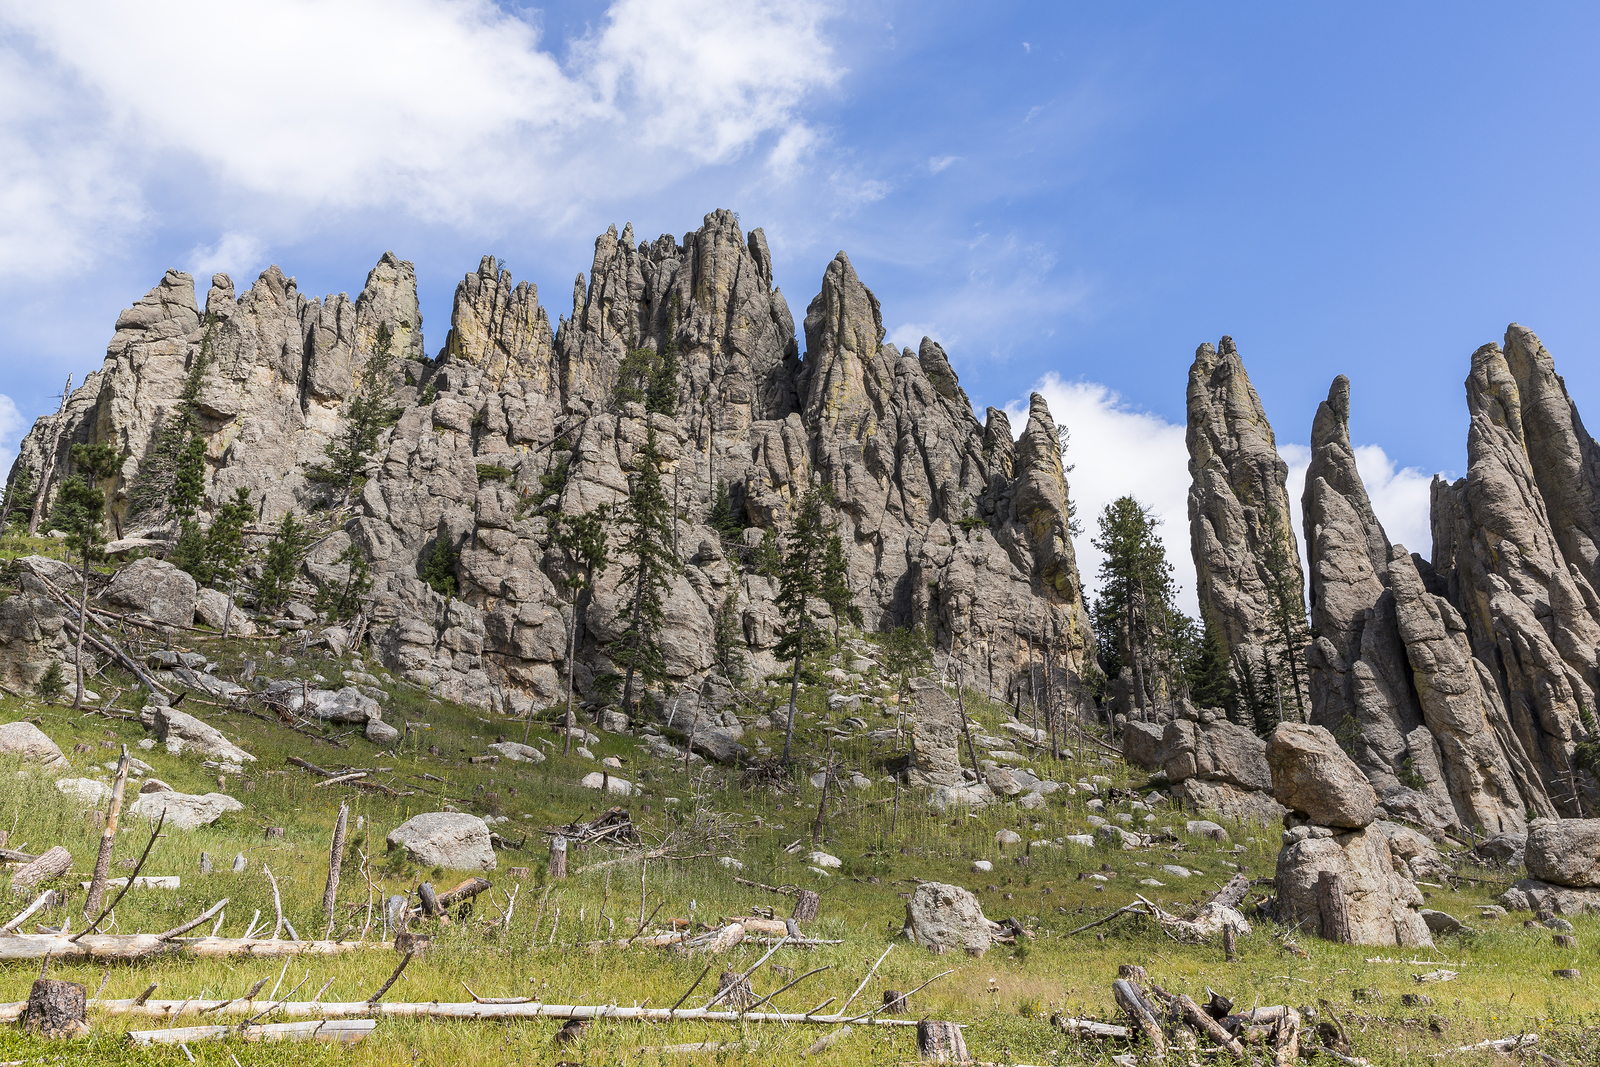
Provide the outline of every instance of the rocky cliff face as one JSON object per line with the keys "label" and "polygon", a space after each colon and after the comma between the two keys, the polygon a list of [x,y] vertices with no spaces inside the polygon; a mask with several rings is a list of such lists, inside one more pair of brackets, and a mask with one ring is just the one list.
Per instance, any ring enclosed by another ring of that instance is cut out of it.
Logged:
{"label": "rocky cliff face", "polygon": [[1299,597],[1305,585],[1287,490],[1287,465],[1277,452],[1274,433],[1231,337],[1223,337],[1216,349],[1208,343],[1199,347],[1189,373],[1186,440],[1192,483],[1188,499],[1192,554],[1196,562],[1198,599],[1204,616],[1221,633],[1230,658],[1247,657],[1258,667],[1279,637],[1273,618],[1274,595]]}
{"label": "rocky cliff face", "polygon": [[[782,527],[808,484],[830,487],[848,554],[850,588],[870,630],[920,624],[979,681],[1009,689],[1031,642],[1049,641],[1060,671],[1073,677],[1092,642],[1067,524],[1068,491],[1050,412],[1036,395],[1020,441],[998,410],[979,423],[940,346],[926,339],[917,352],[885,344],[880,305],[842,252],[829,266],[804,321],[804,357],[761,230],[743,234],[731,212],[717,211],[686,236],[636,243],[631,226],[600,236],[588,277],[578,275],[571,313],[552,328],[535,290],[487,259],[458,285],[449,337],[435,360],[426,359],[412,266],[386,253],[357,298],[308,299],[274,266],[237,299],[230,278],[215,276],[202,314],[188,276],[174,271],[120,319],[103,368],[70,398],[56,476],[67,473],[72,442],[110,440],[128,458],[112,490],[119,533],[131,533],[127,487],[198,365],[198,409],[206,442],[208,507],[247,487],[263,522],[318,506],[322,490],[306,479],[356,391],[380,325],[394,337],[400,418],[346,522],[313,549],[305,568],[316,584],[343,580],[340,552],[355,542],[376,572],[373,638],[387,664],[449,696],[518,711],[552,702],[561,688],[573,605],[563,591],[567,560],[551,543],[548,516],[622,502],[648,425],[668,458],[662,479],[677,511],[675,547],[685,566],[668,599],[668,672],[682,684],[696,683],[713,668],[712,614],[733,594],[758,674],[775,668],[769,651],[783,633],[772,581],[739,565],[740,546],[758,543],[765,527]],[[677,409],[672,418],[611,400],[619,366],[630,349],[671,349],[679,361]],[[598,582],[577,661],[580,692],[611,666],[605,649],[620,628],[617,565]],[[460,554],[457,595],[445,597],[420,580],[420,558],[442,540]],[[748,527],[739,543],[722,541],[704,520],[721,483]],[[18,462],[38,469],[48,438],[44,419],[24,442]]]}

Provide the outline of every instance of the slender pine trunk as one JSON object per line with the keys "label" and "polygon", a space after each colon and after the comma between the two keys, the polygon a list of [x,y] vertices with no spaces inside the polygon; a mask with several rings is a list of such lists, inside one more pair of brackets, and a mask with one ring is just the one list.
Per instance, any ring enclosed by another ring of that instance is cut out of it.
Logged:
{"label": "slender pine trunk", "polygon": [[806,621],[806,613],[802,611],[798,644],[791,679],[791,690],[788,708],[782,761],[786,764],[790,762],[792,742],[796,712],[798,687],[804,648],[804,640]]}
{"label": "slender pine trunk", "polygon": [[84,673],[82,664],[84,637],[87,627],[87,601],[89,585],[89,561],[87,544],[85,544],[83,559],[83,576],[75,654],[75,675],[77,688],[74,704],[74,710],[81,709],[84,697]]}

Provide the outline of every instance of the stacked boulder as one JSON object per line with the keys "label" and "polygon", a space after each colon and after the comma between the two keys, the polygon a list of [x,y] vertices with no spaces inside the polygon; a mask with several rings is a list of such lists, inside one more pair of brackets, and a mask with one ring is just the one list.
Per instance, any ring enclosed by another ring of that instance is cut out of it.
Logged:
{"label": "stacked boulder", "polygon": [[1525,847],[1525,858],[1529,877],[1519,882],[1500,897],[1502,904],[1511,909],[1566,915],[1600,910],[1600,819],[1539,819],[1530,824]]}
{"label": "stacked boulder", "polygon": [[1323,727],[1285,722],[1275,729],[1265,748],[1276,799],[1289,810],[1275,877],[1278,918],[1292,927],[1335,941],[1371,945],[1432,946],[1431,932],[1418,910],[1424,899],[1412,880],[1406,859],[1396,860],[1384,827],[1378,823],[1378,796],[1361,770]]}
{"label": "stacked boulder", "polygon": [[1163,731],[1162,766],[1173,786],[1173,797],[1188,801],[1197,811],[1212,812],[1231,819],[1268,821],[1280,818],[1285,810],[1272,796],[1273,781],[1266,757],[1266,742],[1253,732],[1207,709],[1196,713],[1185,708],[1185,716],[1168,723]]}

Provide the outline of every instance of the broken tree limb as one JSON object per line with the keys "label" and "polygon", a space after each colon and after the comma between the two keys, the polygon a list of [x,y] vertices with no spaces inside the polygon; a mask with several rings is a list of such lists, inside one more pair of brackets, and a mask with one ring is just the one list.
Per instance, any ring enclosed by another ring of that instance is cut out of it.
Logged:
{"label": "broken tree limb", "polygon": [[856,989],[844,1003],[840,1006],[839,1013],[843,1014],[864,989],[883,961],[892,950],[894,946],[892,942],[872,966]]}
{"label": "broken tree limb", "polygon": [[[917,1020],[871,1016],[847,1017],[809,1013],[741,1012],[721,1010],[630,1007],[611,1005],[514,1004],[425,1002],[402,1003],[288,1001],[277,1004],[274,1010],[288,1017],[356,1018],[371,1017],[404,1017],[462,1019],[597,1019],[635,1021],[683,1021],[781,1023],[832,1026],[843,1022],[896,1027],[917,1026]],[[221,1016],[249,1016],[251,1005],[190,998],[186,1000],[149,1001],[137,1006],[130,1000],[91,1000],[88,1008],[109,1014],[173,1018],[209,1008]],[[16,1020],[25,1008],[25,1003],[0,1004],[0,1023]]]}
{"label": "broken tree limb", "polygon": [[236,1035],[249,1042],[306,1041],[352,1044],[370,1034],[377,1024],[376,1020],[311,1020],[250,1026],[243,1028],[215,1025],[128,1032],[128,1041],[134,1045],[181,1044],[188,1041],[221,1040]]}
{"label": "broken tree limb", "polygon": [[54,896],[54,890],[46,890],[37,896],[27,908],[5,924],[0,927],[0,934],[10,933],[16,930],[30,917],[52,900]]}
{"label": "broken tree limb", "polygon": [[128,749],[124,743],[121,751],[96,861],[81,916],[87,921],[95,914],[102,901],[112,857],[130,764]]}
{"label": "broken tree limb", "polygon": [[1128,1027],[1091,1020],[1067,1017],[1056,1014],[1051,1016],[1051,1024],[1059,1031],[1070,1036],[1090,1037],[1094,1038],[1128,1040],[1132,1035]]}
{"label": "broken tree limb", "polygon": [[324,937],[329,940],[332,936],[335,919],[334,912],[339,884],[348,817],[348,804],[341,803],[330,845],[329,866],[323,901],[323,906],[327,922]]}
{"label": "broken tree limb", "polygon": [[292,941],[270,939],[188,938],[169,937],[164,940],[157,934],[112,935],[100,934],[75,938],[64,935],[38,934],[11,934],[0,937],[0,962],[44,959],[48,955],[52,961],[91,960],[122,962],[172,955],[197,958],[254,957],[270,958],[301,955],[331,955],[368,949],[388,949],[388,945],[380,942]]}
{"label": "broken tree limb", "polygon": [[1152,1048],[1153,1057],[1159,1059],[1165,1056],[1166,1044],[1160,1020],[1137,985],[1129,980],[1119,978],[1112,983],[1113,996],[1121,1008]]}
{"label": "broken tree limb", "polygon": [[1214,1043],[1229,1053],[1234,1059],[1244,1061],[1246,1052],[1238,1039],[1226,1031],[1191,998],[1184,994],[1177,994],[1173,999],[1187,1024],[1207,1036]]}
{"label": "broken tree limb", "polygon": [[491,888],[491,883],[485,878],[474,876],[463,881],[447,892],[436,896],[436,902],[439,909],[443,910],[463,901],[471,899]]}
{"label": "broken tree limb", "polygon": [[735,876],[733,880],[737,883],[781,895],[792,896],[799,892],[799,888],[793,885],[775,886],[770,885]]}
{"label": "broken tree limb", "polygon": [[113,911],[124,895],[136,884],[139,874],[148,858],[155,842],[159,837],[166,818],[166,810],[164,807],[153,829],[144,850],[125,884],[112,901],[84,930],[71,939],[76,941],[95,931],[101,922]]}
{"label": "broken tree limb", "polygon": [[212,918],[229,903],[229,898],[223,898],[200,915],[193,919],[156,936],[157,940],[165,942],[201,925],[206,921]]}
{"label": "broken tree limb", "polygon": [[12,875],[11,887],[14,894],[23,895],[35,889],[41,883],[61,876],[71,869],[72,859],[70,852],[58,844],[25,864]]}

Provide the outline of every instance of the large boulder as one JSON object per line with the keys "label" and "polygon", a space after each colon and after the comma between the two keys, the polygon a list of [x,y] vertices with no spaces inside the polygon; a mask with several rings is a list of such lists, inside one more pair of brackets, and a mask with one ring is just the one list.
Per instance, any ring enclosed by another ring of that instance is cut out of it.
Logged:
{"label": "large boulder", "polygon": [[377,700],[364,694],[354,686],[346,686],[338,690],[318,689],[306,689],[303,683],[290,679],[276,681],[268,685],[264,695],[268,702],[278,705],[307,717],[338,724],[365,724],[368,720],[381,717],[381,707]]}
{"label": "large boulder", "polygon": [[1529,874],[1532,878],[1557,885],[1574,888],[1600,887],[1600,819],[1540,819],[1530,824],[1525,851],[1525,860]]}
{"label": "large boulder", "polygon": [[1131,764],[1146,770],[1156,770],[1161,768],[1164,760],[1163,729],[1159,724],[1140,722],[1127,722],[1123,728],[1121,748],[1124,759]]}
{"label": "large boulder", "polygon": [[457,812],[436,812],[416,815],[387,835],[388,849],[402,848],[413,861],[424,867],[439,867],[454,870],[495,870],[496,860],[487,826],[482,819],[470,814]]}
{"label": "large boulder", "polygon": [[1364,945],[1432,946],[1428,925],[1418,913],[1424,898],[1411,880],[1398,872],[1387,838],[1380,828],[1372,827],[1338,833],[1324,826],[1300,825],[1285,833],[1276,868],[1277,919],[1295,929],[1326,937],[1320,884],[1323,873],[1337,874],[1341,880],[1352,943]]}
{"label": "large boulder", "polygon": [[221,631],[226,620],[230,636],[247,637],[256,634],[256,627],[248,615],[236,606],[228,596],[219,590],[207,588],[198,590],[194,615],[195,621]]}
{"label": "large boulder", "polygon": [[1397,871],[1401,870],[1414,880],[1446,876],[1452,873],[1452,868],[1440,856],[1432,840],[1414,829],[1392,821],[1380,820],[1373,825],[1383,832],[1388,841]]}
{"label": "large boulder", "polygon": [[1225,782],[1190,778],[1176,784],[1172,790],[1173,797],[1184,801],[1197,812],[1213,814],[1243,822],[1253,822],[1265,825],[1278,823],[1287,810],[1268,793],[1243,789]]}
{"label": "large boulder", "polygon": [[962,722],[958,704],[936,683],[926,678],[916,678],[909,683],[912,701],[911,760],[909,772],[912,785],[959,786],[965,783],[961,762]]}
{"label": "large boulder", "polygon": [[904,932],[910,939],[936,953],[959,949],[973,956],[982,956],[987,950],[1000,926],[985,918],[976,895],[961,887],[931,882],[918,886],[907,904]]}
{"label": "large boulder", "polygon": [[224,813],[243,810],[244,805],[234,798],[217,792],[200,795],[191,795],[165,789],[140,793],[127,808],[127,816],[153,820],[165,813],[165,826],[182,830],[190,830],[216,822]]}
{"label": "large boulder", "polygon": [[28,763],[40,764],[47,767],[65,767],[67,762],[62,752],[55,743],[32,723],[23,721],[0,725],[0,755],[17,757]]}
{"label": "large boulder", "polygon": [[401,739],[401,731],[379,719],[369,718],[366,723],[364,734],[368,740],[381,746],[391,746]]}
{"label": "large boulder", "polygon": [[95,808],[109,799],[112,790],[104,783],[93,779],[81,778],[62,778],[55,782],[56,788],[64,795],[79,802],[89,809]]}
{"label": "large boulder", "polygon": [[117,571],[103,596],[109,603],[143,614],[155,621],[176,625],[190,625],[194,619],[199,586],[190,575],[164,560],[146,556]]}
{"label": "large boulder", "polygon": [[1378,817],[1378,802],[1376,793],[1359,767],[1338,745],[1331,733],[1324,727],[1285,721],[1277,726],[1268,740],[1266,751],[1275,799],[1289,809],[1302,814],[1312,823],[1321,826],[1356,829],[1368,826]]}
{"label": "large boulder", "polygon": [[183,747],[230,762],[239,763],[256,761],[256,757],[231,742],[219,731],[186,712],[168,706],[146,706],[140,717],[150,716],[150,725],[158,740],[166,742],[176,739],[182,742]]}
{"label": "large boulder", "polygon": [[1600,888],[1578,888],[1559,885],[1532,878],[1520,880],[1497,898],[1507,909],[1532,911],[1537,914],[1574,915],[1600,913]]}
{"label": "large boulder", "polygon": [[1266,742],[1252,731],[1221,718],[1208,724],[1179,719],[1166,724],[1163,738],[1163,765],[1170,781],[1177,782],[1191,778],[1225,782],[1243,789],[1266,792],[1272,789],[1273,780],[1266,758]]}
{"label": "large boulder", "polygon": [[724,727],[701,727],[693,731],[692,750],[708,759],[724,764],[736,764],[748,756],[748,749],[739,742],[742,735],[742,728],[736,726]]}

